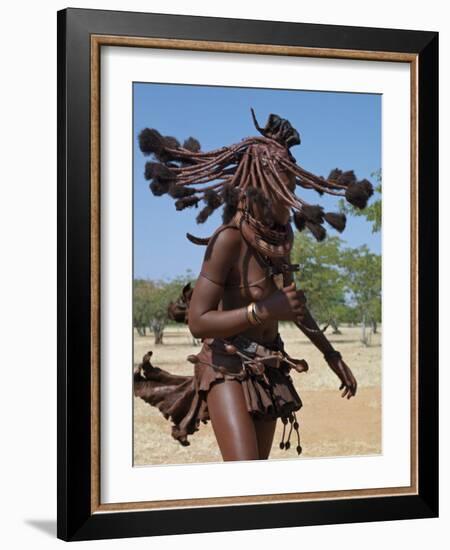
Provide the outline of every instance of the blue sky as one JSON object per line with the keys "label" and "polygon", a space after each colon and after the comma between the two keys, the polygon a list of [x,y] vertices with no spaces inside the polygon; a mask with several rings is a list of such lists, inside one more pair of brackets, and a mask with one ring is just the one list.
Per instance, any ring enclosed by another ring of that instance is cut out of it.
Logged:
{"label": "blue sky", "polygon": [[[268,89],[141,83],[133,83],[134,117],[134,141],[133,145],[134,165],[133,183],[134,187],[134,278],[168,279],[185,274],[189,268],[196,276],[202,262],[204,247],[194,245],[185,238],[186,231],[198,236],[209,236],[221,222],[221,208],[202,225],[195,223],[196,208],[175,211],[174,200],[167,196],[154,197],[143,175],[145,163],[149,158],[143,155],[137,144],[137,136],[144,127],[156,128],[162,135],[171,135],[182,141],[191,135],[199,140],[203,151],[235,143],[248,136],[259,135],[252,122],[250,107],[254,108],[260,126],[264,126],[270,113],[275,113],[289,120],[300,133],[302,144],[290,148],[298,163],[309,171],[327,177],[331,169],[354,170],[358,179],[366,178],[375,183],[370,174],[381,167],[381,96],[376,94],[345,93]],[[339,235],[350,246],[366,245],[377,254],[381,252],[381,234],[372,234],[370,224],[362,217],[349,217],[345,231],[341,235],[328,226],[329,235]],[[321,204],[327,210],[337,210],[338,197],[326,196],[297,188],[297,193],[313,204]]]}

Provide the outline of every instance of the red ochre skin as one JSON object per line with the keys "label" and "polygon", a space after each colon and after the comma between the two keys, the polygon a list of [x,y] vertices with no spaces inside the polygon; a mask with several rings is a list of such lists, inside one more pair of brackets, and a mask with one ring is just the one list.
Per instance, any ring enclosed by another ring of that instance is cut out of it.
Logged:
{"label": "red ochre skin", "polygon": [[[195,285],[189,308],[189,328],[195,338],[225,338],[240,334],[263,345],[274,340],[278,332],[278,321],[284,320],[293,321],[299,320],[308,328],[318,330],[318,326],[307,309],[305,296],[301,290],[296,289],[291,273],[284,278],[284,288],[278,289],[270,277],[264,279],[265,271],[258,253],[243,238],[238,228],[231,221],[226,228],[222,226],[212,237],[207,248],[201,270],[207,277],[200,275]],[[277,419],[256,419],[248,412],[240,382],[236,380],[226,380],[221,383],[213,385],[207,395],[207,404],[214,432],[224,461],[267,459],[271,450]],[[342,397],[350,397],[356,394],[356,381],[350,369],[340,357],[328,358],[328,364],[341,380]],[[304,332],[317,348],[324,354],[333,351],[333,347],[322,332]],[[281,224],[289,223],[289,209],[275,201],[276,207],[272,210],[275,221]],[[257,314],[264,322],[260,325],[252,325],[248,320],[246,306],[254,301],[257,305]],[[261,217],[257,207],[252,207],[255,218]]]}

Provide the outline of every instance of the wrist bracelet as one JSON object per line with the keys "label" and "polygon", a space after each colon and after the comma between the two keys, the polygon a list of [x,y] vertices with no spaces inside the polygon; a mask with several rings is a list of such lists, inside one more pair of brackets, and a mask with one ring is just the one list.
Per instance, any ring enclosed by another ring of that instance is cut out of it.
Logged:
{"label": "wrist bracelet", "polygon": [[255,311],[255,303],[253,302],[247,306],[247,318],[249,322],[253,325],[259,325],[263,322],[262,321],[257,315]]}
{"label": "wrist bracelet", "polygon": [[258,316],[257,310],[257,306],[256,302],[253,302],[253,309],[252,309],[254,316],[258,321],[259,324],[262,324],[263,321],[259,315]]}
{"label": "wrist bracelet", "polygon": [[330,351],[323,354],[323,355],[326,361],[327,361],[333,358],[337,358],[342,359],[342,356],[340,352],[336,350],[332,350]]}

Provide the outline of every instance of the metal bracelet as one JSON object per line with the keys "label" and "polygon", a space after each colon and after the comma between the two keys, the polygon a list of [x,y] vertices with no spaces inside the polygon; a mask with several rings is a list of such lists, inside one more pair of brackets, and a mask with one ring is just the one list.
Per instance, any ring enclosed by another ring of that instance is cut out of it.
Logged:
{"label": "metal bracelet", "polygon": [[252,302],[252,309],[253,317],[257,320],[258,324],[262,324],[262,320],[261,319],[258,315],[256,311],[256,303],[254,302]]}
{"label": "metal bracelet", "polygon": [[246,311],[247,309],[247,318],[251,325],[256,325],[258,324],[256,320],[253,315],[253,303],[251,303],[247,306]]}
{"label": "metal bracelet", "polygon": [[253,302],[247,306],[247,318],[249,322],[253,325],[257,325],[261,324],[262,321],[260,319],[256,314],[254,309],[255,303]]}

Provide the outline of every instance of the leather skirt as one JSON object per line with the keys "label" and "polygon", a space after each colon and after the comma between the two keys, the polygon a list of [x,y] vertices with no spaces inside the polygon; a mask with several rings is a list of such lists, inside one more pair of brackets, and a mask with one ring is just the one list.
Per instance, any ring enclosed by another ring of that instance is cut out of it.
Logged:
{"label": "leather skirt", "polygon": [[[158,408],[165,418],[171,421],[172,436],[183,445],[189,445],[188,436],[199,430],[200,422],[205,424],[210,418],[207,405],[207,394],[212,385],[232,379],[240,381],[249,413],[258,418],[281,418],[284,425],[281,448],[290,449],[290,434],[294,429],[297,434],[297,454],[301,453],[300,439],[297,420],[295,414],[302,406],[302,402],[294,386],[290,373],[291,368],[301,373],[309,369],[306,361],[291,358],[285,351],[281,338],[278,334],[273,342],[264,346],[240,336],[228,339],[205,339],[200,352],[187,358],[193,364],[194,372],[191,376],[175,375],[151,364],[152,351],[148,352],[134,372],[134,395],[141,398],[149,404]],[[286,443],[284,439],[286,428],[290,431]]]}

